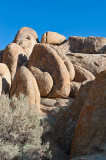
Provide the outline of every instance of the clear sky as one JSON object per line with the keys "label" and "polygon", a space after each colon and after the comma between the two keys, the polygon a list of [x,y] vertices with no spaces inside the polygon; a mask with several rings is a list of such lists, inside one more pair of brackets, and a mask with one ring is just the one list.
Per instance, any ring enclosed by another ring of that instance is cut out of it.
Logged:
{"label": "clear sky", "polygon": [[19,29],[24,26],[33,28],[37,33],[40,41],[42,35],[47,31],[54,31],[64,35],[68,38],[71,36],[86,36],[84,37],[93,36],[106,37],[106,0],[52,0],[0,0],[0,49],[4,49],[9,43],[11,43]]}

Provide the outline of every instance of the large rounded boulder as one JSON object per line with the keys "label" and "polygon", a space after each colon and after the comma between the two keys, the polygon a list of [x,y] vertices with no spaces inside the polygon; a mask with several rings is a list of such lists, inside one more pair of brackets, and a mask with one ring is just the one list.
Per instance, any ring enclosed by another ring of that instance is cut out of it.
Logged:
{"label": "large rounded boulder", "polygon": [[39,43],[37,34],[33,29],[26,27],[24,27],[20,29],[17,34],[13,42],[16,43],[21,46],[24,50],[28,58],[29,58],[32,52],[34,46],[38,41]]}
{"label": "large rounded boulder", "polygon": [[1,87],[0,91],[1,90],[0,92],[3,93],[9,93],[11,86],[11,77],[10,72],[6,64],[2,63],[0,63],[0,71],[1,85],[0,89]]}
{"label": "large rounded boulder", "polygon": [[32,35],[37,42],[39,42],[37,32],[36,34],[36,30],[35,32],[32,28],[26,27],[22,27],[18,32],[15,37],[14,42],[13,40],[14,44],[16,41],[17,35],[21,33],[28,33]]}
{"label": "large rounded boulder", "polygon": [[41,40],[41,43],[46,43],[55,45],[59,45],[66,41],[66,37],[62,35],[55,32],[47,31],[49,32],[44,33]]}
{"label": "large rounded boulder", "polygon": [[48,97],[67,97],[69,95],[70,91],[70,79],[68,71],[63,61],[60,57],[55,51],[55,50],[51,48],[48,44],[36,44],[31,55],[28,66],[30,68],[32,66],[39,68],[40,70],[44,72],[48,72],[51,76],[53,80],[53,85],[52,89],[48,95]]}
{"label": "large rounded boulder", "polygon": [[12,43],[8,45],[5,50],[3,54],[3,58],[2,63],[5,63],[8,67],[10,71],[12,80],[13,80],[17,71],[24,62],[27,61],[27,58],[25,53],[22,47],[16,44],[16,43]]}
{"label": "large rounded boulder", "polygon": [[78,82],[82,82],[88,80],[94,80],[95,78],[95,76],[90,72],[84,68],[80,66],[76,65],[74,65],[75,72],[75,76],[74,81]]}
{"label": "large rounded boulder", "polygon": [[41,97],[42,96],[46,96],[48,93],[49,95],[49,93],[51,90],[53,86],[53,80],[51,76],[48,72],[43,72],[39,69],[35,67],[30,67],[30,70],[33,75],[35,78],[37,82],[39,89]]}
{"label": "large rounded boulder", "polygon": [[56,52],[61,58],[66,66],[67,69],[69,73],[70,78],[71,82],[74,78],[75,76],[75,70],[73,65],[70,60],[62,51],[57,49],[52,45],[50,45]]}
{"label": "large rounded boulder", "polygon": [[10,97],[12,97],[14,95],[18,97],[20,93],[21,94],[22,93],[28,96],[29,97],[29,101],[31,105],[34,105],[39,111],[40,107],[40,94],[36,80],[32,74],[26,67],[22,66],[18,71],[14,80],[11,88]]}

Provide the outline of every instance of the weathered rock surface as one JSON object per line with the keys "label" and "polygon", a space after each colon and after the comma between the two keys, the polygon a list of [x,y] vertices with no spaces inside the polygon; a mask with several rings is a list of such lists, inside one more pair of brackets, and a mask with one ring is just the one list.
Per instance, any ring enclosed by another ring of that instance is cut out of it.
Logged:
{"label": "weathered rock surface", "polygon": [[14,95],[16,95],[18,97],[20,93],[22,93],[28,96],[29,98],[30,104],[35,106],[39,111],[40,107],[40,94],[36,80],[32,74],[26,67],[22,66],[21,66],[17,73],[15,78],[13,82],[10,94],[10,98]]}
{"label": "weathered rock surface", "polygon": [[58,46],[54,46],[58,49],[62,51],[66,54],[68,54],[68,52],[76,53],[80,53],[95,54],[105,54],[106,52],[106,38],[102,37],[87,37],[89,38],[83,37],[71,36],[66,42]]}
{"label": "weathered rock surface", "polygon": [[90,72],[84,68],[80,66],[76,65],[74,65],[75,72],[75,76],[74,81],[78,82],[82,82],[86,80],[94,80],[95,78],[95,76]]}
{"label": "weathered rock surface", "polygon": [[18,33],[18,34],[15,39],[15,43],[21,46],[24,50],[28,58],[29,58],[32,52],[33,48],[35,45],[36,43],[37,45],[37,42],[33,36],[31,36],[33,35],[28,32],[21,32],[23,33]]}
{"label": "weathered rock surface", "polygon": [[51,32],[49,31],[45,33],[44,33],[41,40],[41,43],[46,43],[55,45],[59,45],[66,41],[66,37],[62,35],[55,32]]}
{"label": "weathered rock surface", "polygon": [[2,83],[1,82],[0,86],[2,85],[2,87],[0,87],[0,90],[1,93],[9,93],[11,86],[11,77],[10,72],[6,64],[2,63],[0,63],[0,77],[2,81]]}
{"label": "weathered rock surface", "polygon": [[22,47],[14,43],[12,43],[8,45],[5,50],[3,54],[3,58],[2,63],[5,63],[8,67],[10,71],[12,80],[13,80],[17,71],[20,67],[27,59],[26,55]]}
{"label": "weathered rock surface", "polygon": [[36,34],[36,30],[35,32],[32,28],[26,27],[22,27],[18,32],[15,37],[14,42],[13,40],[14,44],[16,41],[16,37],[17,39],[18,34],[23,33],[31,34],[37,42],[39,42],[37,32]]}
{"label": "weathered rock surface", "polygon": [[94,76],[97,76],[101,71],[106,70],[106,55],[104,54],[88,54],[74,53],[70,53],[68,54],[67,55],[70,60],[71,60],[72,64],[75,64],[80,66],[86,69],[91,72]]}
{"label": "weathered rock surface", "polygon": [[106,145],[106,104],[106,71],[103,71],[98,75],[90,89],[86,99],[83,105],[82,110],[79,117],[77,125],[72,142],[71,153],[71,157],[75,157],[76,156],[89,154],[101,151],[101,148],[103,151],[103,146]]}
{"label": "weathered rock surface", "polygon": [[72,81],[74,79],[75,75],[75,70],[73,65],[69,59],[62,51],[58,50],[52,45],[50,45],[56,52],[61,58],[66,66],[70,76],[70,80]]}
{"label": "weathered rock surface", "polygon": [[75,98],[77,95],[80,89],[81,85],[81,83],[73,81],[71,83],[71,88],[69,97]]}
{"label": "weathered rock surface", "polygon": [[35,78],[37,82],[39,90],[40,90],[40,95],[42,96],[46,96],[48,93],[49,95],[49,93],[51,90],[53,86],[53,81],[51,75],[47,72],[43,72],[39,69],[35,67],[31,67],[29,68],[31,72]]}
{"label": "weathered rock surface", "polygon": [[2,79],[0,75],[0,97],[2,93]]}
{"label": "weathered rock surface", "polygon": [[82,53],[97,54],[103,54],[106,48],[106,38],[102,37],[92,37],[92,36],[87,38],[83,37],[71,36],[68,40],[70,44],[70,51],[74,53]]}
{"label": "weathered rock surface", "polygon": [[58,113],[59,115],[61,111],[62,112],[67,109],[67,107],[71,105],[74,99],[72,98],[63,99],[61,98],[51,98],[53,99],[49,98],[41,98],[41,110],[46,114],[49,116],[50,116],[54,123],[53,126],[55,123],[56,119],[58,115]]}
{"label": "weathered rock surface", "polygon": [[79,115],[82,109],[82,107],[86,98],[88,94],[88,92],[90,88],[92,85],[93,81],[85,81],[82,85],[77,96],[73,102],[72,105],[71,105],[63,112],[58,116],[55,126],[54,131],[54,135],[58,144],[59,145],[63,148],[65,149],[66,153],[68,153],[69,155],[70,151],[71,145],[75,130],[77,125],[77,120],[78,122]]}
{"label": "weathered rock surface", "polygon": [[53,85],[52,89],[48,95],[48,97],[60,98],[58,97],[64,97],[64,98],[68,96],[70,92],[70,79],[68,71],[64,63],[57,53],[56,53],[54,49],[53,49],[47,44],[36,44],[31,55],[28,66],[29,66],[29,69],[32,66],[39,68],[40,70],[44,72],[48,72],[51,76],[53,80]]}
{"label": "weathered rock surface", "polygon": [[1,64],[2,60],[4,50],[0,50],[0,62]]}

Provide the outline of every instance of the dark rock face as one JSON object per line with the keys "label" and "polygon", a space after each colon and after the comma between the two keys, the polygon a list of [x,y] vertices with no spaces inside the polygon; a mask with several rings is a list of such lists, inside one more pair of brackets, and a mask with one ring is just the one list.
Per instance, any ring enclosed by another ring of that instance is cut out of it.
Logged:
{"label": "dark rock face", "polygon": [[0,64],[2,62],[3,54],[4,50],[0,50]]}
{"label": "dark rock face", "polygon": [[56,139],[56,140],[60,146],[64,148],[66,152],[66,153],[70,153],[70,150],[72,141],[74,134],[77,124],[78,119],[84,103],[84,101],[86,98],[88,94],[88,92],[90,88],[92,85],[93,81],[87,81],[83,83],[82,86],[79,91],[78,94],[72,104],[73,105],[71,105],[66,109],[67,110],[63,112],[58,116],[54,130],[55,135]]}

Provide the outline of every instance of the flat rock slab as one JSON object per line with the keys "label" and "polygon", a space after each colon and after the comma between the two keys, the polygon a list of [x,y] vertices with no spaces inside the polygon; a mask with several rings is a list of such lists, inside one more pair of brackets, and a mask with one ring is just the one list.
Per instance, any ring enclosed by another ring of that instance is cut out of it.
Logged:
{"label": "flat rock slab", "polygon": [[72,98],[65,99],[59,98],[51,98],[53,99],[49,98],[41,98],[41,109],[44,113],[52,115],[56,118],[57,114],[61,111],[62,111],[72,104],[72,103],[74,99]]}
{"label": "flat rock slab", "polygon": [[75,53],[71,53],[69,51],[67,55],[68,57],[72,63],[73,64],[79,65],[80,66],[86,69],[91,72],[94,76],[97,76],[101,71],[106,70],[106,55],[104,54],[89,54]]}

